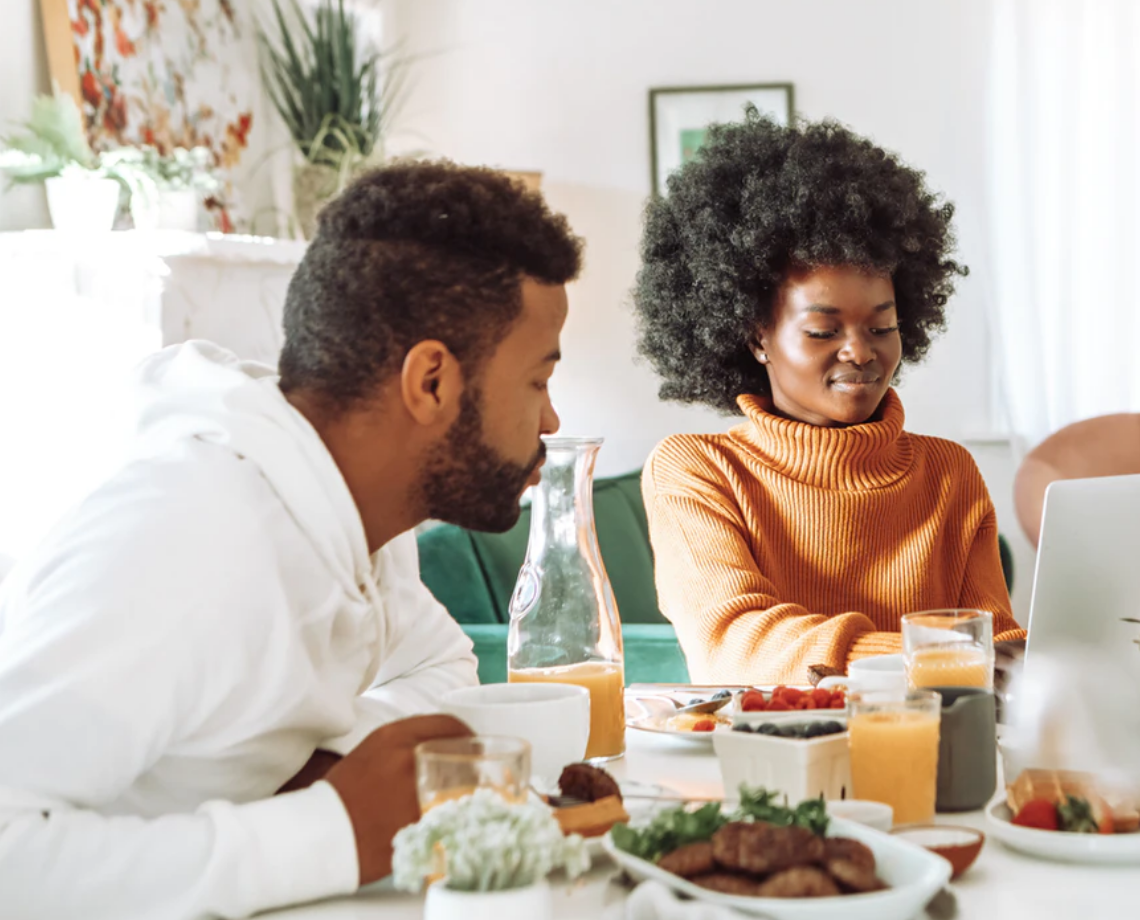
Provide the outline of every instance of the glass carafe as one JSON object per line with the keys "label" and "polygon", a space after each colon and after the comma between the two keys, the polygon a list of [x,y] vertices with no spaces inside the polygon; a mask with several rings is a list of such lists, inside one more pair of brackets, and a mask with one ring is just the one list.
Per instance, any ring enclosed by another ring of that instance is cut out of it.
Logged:
{"label": "glass carafe", "polygon": [[624,751],[624,672],[620,621],[616,602],[599,550],[593,512],[593,472],[602,438],[544,438],[547,450],[541,481],[533,490],[529,541],[526,558],[511,598],[508,643],[509,682],[539,681],[576,684],[590,691],[591,723],[586,759],[598,761],[621,756]]}

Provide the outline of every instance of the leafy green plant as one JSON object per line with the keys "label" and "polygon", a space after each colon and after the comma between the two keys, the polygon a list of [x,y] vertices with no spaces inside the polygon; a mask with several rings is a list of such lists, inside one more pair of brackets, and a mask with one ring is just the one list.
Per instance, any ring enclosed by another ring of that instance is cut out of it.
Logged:
{"label": "leafy green plant", "polygon": [[[1133,618],[1129,617],[1124,617],[1126,618],[1122,618],[1122,621],[1131,623],[1140,624],[1140,619]],[[1135,639],[1137,640],[1133,640],[1135,644],[1140,645],[1140,639]]]}
{"label": "leafy green plant", "polygon": [[127,147],[96,154],[88,142],[81,112],[71,95],[58,92],[53,95],[42,95],[34,98],[30,117],[19,125],[24,131],[0,138],[0,171],[6,174],[10,184],[38,183],[56,177],[113,178],[132,194],[146,187],[148,177],[136,150]]}
{"label": "leafy green plant", "polygon": [[382,157],[384,139],[404,97],[407,61],[393,51],[382,51],[367,46],[359,39],[357,18],[345,8],[344,0],[324,0],[312,14],[306,13],[296,0],[272,0],[274,36],[262,25],[258,31],[262,78],[272,103],[284,121],[295,144],[306,161],[347,173],[364,161]]}
{"label": "leafy green plant", "polygon": [[63,175],[90,173],[101,177],[104,173],[100,157],[96,155],[88,143],[81,113],[71,96],[63,93],[35,97],[30,117],[19,125],[24,131],[0,138],[4,149],[0,153],[0,171],[6,173],[11,184],[35,183]]}
{"label": "leafy green plant", "polygon": [[663,855],[688,844],[710,840],[717,831],[731,821],[762,821],[781,826],[800,826],[820,836],[826,835],[829,819],[823,798],[805,800],[794,808],[789,807],[785,796],[782,804],[777,801],[778,794],[762,788],[753,788],[743,785],[739,788],[740,802],[737,810],[726,816],[719,803],[710,803],[691,811],[682,806],[658,813],[644,828],[635,829],[623,824],[615,825],[610,834],[615,846],[644,860],[655,862]]}

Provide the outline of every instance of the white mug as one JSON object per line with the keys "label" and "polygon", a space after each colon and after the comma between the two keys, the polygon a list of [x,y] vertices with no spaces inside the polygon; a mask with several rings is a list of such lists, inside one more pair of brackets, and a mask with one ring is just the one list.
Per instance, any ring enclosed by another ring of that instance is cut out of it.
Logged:
{"label": "white mug", "polygon": [[848,667],[848,675],[827,677],[820,681],[818,686],[825,689],[836,686],[844,686],[853,691],[906,691],[907,683],[903,654],[889,654],[860,659],[852,662]]}
{"label": "white mug", "polygon": [[444,695],[441,710],[463,721],[478,734],[519,737],[528,741],[532,749],[532,772],[541,790],[554,790],[563,766],[583,760],[590,731],[590,701],[588,689],[575,685],[552,683],[502,683],[455,689]]}

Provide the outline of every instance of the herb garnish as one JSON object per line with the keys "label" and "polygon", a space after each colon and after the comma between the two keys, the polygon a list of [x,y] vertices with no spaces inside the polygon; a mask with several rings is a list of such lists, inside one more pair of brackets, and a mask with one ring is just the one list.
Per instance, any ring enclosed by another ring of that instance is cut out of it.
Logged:
{"label": "herb garnish", "polygon": [[644,860],[655,862],[663,855],[691,843],[707,841],[722,827],[730,821],[762,821],[781,826],[797,825],[821,836],[825,835],[829,820],[823,798],[805,800],[794,808],[788,807],[786,795],[782,805],[776,801],[778,794],[762,788],[751,789],[742,785],[740,789],[740,806],[735,812],[725,816],[719,803],[709,803],[694,811],[681,806],[658,813],[645,828],[636,830],[624,824],[615,825],[611,833],[614,844],[620,849]]}

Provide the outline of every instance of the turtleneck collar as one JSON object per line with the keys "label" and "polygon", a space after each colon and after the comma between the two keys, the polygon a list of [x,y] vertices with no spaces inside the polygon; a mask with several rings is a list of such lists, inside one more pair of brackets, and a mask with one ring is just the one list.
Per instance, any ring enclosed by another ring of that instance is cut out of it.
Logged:
{"label": "turtleneck collar", "polygon": [[913,458],[913,443],[903,431],[904,413],[900,398],[892,387],[883,399],[876,420],[844,428],[828,428],[786,419],[772,413],[771,398],[747,394],[739,396],[737,402],[748,421],[731,432],[770,468],[792,479],[816,487],[839,490],[859,490],[881,488],[897,480],[910,468]]}

